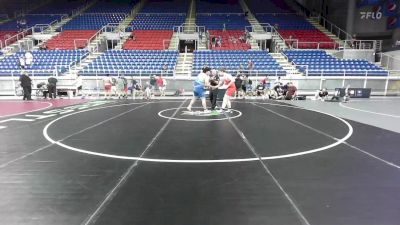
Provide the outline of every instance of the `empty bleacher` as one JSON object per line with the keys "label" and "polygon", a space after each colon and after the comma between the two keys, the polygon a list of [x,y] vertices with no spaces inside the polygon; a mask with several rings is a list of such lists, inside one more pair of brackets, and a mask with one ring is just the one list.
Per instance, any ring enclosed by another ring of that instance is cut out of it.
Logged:
{"label": "empty bleacher", "polygon": [[187,13],[189,6],[190,1],[184,0],[171,0],[167,1],[153,0],[149,0],[141,11],[141,13]]}
{"label": "empty bleacher", "polygon": [[230,1],[226,3],[219,2],[203,1],[197,1],[196,10],[199,13],[243,13],[243,11],[238,1]]}
{"label": "empty bleacher", "polygon": [[173,30],[174,26],[179,26],[183,24],[185,22],[186,16],[185,14],[145,14],[141,13],[136,16],[136,17],[131,23],[130,27],[127,29],[128,31],[137,30]]}
{"label": "empty bleacher", "polygon": [[166,65],[169,72],[168,75],[172,75],[171,69],[173,71],[177,61],[178,54],[179,55],[178,51],[169,51],[137,50],[110,50],[105,53],[98,58],[86,67],[84,69],[80,74],[87,75],[103,75],[107,74],[114,75],[122,74],[127,75],[142,75],[159,74],[163,70],[163,66]]}
{"label": "empty bleacher", "polygon": [[246,0],[246,3],[251,11],[254,13],[282,13],[293,12],[290,8],[285,2],[286,1],[278,0]]}
{"label": "empty bleacher", "polygon": [[123,47],[123,49],[130,50],[162,50],[169,47],[169,42],[165,42],[165,47],[163,41],[166,40],[170,40],[173,34],[172,30],[138,30],[132,32],[134,39],[128,39],[125,43]]}
{"label": "empty bleacher", "polygon": [[90,7],[85,13],[121,13],[128,14],[132,10],[134,5],[139,1],[137,0],[133,0],[130,4],[122,2],[102,1],[97,2],[94,6]]}
{"label": "empty bleacher", "polygon": [[222,29],[231,30],[245,30],[245,26],[250,26],[250,23],[245,18],[244,14],[206,14],[199,14],[199,12],[196,16],[196,24],[199,26],[204,26],[208,30],[224,30]]}
{"label": "empty bleacher", "polygon": [[205,65],[213,69],[218,69],[223,67],[229,72],[235,75],[241,64],[245,69],[247,66],[248,60],[251,60],[254,64],[254,68],[251,73],[253,75],[276,75],[283,76],[287,74],[278,63],[267,52],[261,51],[195,51],[194,56],[193,75],[197,75]]}
{"label": "empty bleacher", "polygon": [[228,30],[224,31],[216,30],[209,30],[210,37],[211,41],[214,37],[217,38],[221,37],[222,38],[222,42],[220,47],[218,46],[214,46],[211,42],[209,49],[218,50],[247,50],[251,48],[251,46],[247,43],[240,40],[241,36],[243,38],[245,34],[245,32],[240,30]]}
{"label": "empty bleacher", "polygon": [[319,50],[304,51],[298,50],[288,50],[283,53],[288,56],[289,61],[293,62],[298,65],[301,71],[310,76],[387,76],[388,72],[377,66],[372,64],[365,60],[343,59],[339,59],[327,54],[325,51]]}
{"label": "empty bleacher", "polygon": [[66,0],[59,0],[51,2],[50,3],[31,12],[31,14],[66,14],[70,15],[73,11],[83,6],[88,1],[82,0],[76,0],[72,1]]}
{"label": "empty bleacher", "polygon": [[126,14],[114,13],[110,14],[83,14],[76,17],[70,21],[62,27],[62,30],[98,30],[109,23],[119,23],[124,19],[126,18]]}
{"label": "empty bleacher", "polygon": [[[59,51],[33,51],[33,61],[32,65],[25,69],[32,74],[32,71],[35,76],[48,75],[52,75],[56,68],[59,73],[66,72],[68,69],[69,65],[74,65],[72,64],[79,62],[83,58],[87,56],[88,52],[83,50],[61,50]],[[17,52],[17,53],[1,61],[0,62],[0,75],[19,75],[20,71],[19,61],[19,57],[24,55],[26,52]]]}
{"label": "empty bleacher", "polygon": [[47,41],[47,46],[49,50],[59,49],[60,50],[65,50],[82,49],[86,47],[88,43],[90,38],[98,31],[94,30],[67,30],[58,34],[58,35],[51,39]]}
{"label": "empty bleacher", "polygon": [[17,26],[17,20],[19,20],[23,18],[26,20],[26,25],[22,28],[24,29],[29,28],[37,24],[49,24],[55,21],[60,21],[63,15],[55,15],[51,14],[45,15],[47,14],[35,15],[30,15],[28,14],[23,17],[14,19],[14,20],[1,24],[0,25],[0,30],[3,31],[16,31],[20,29]]}
{"label": "empty bleacher", "polygon": [[291,39],[293,40],[288,41],[292,43],[292,47],[296,48],[305,49],[333,49],[338,47],[337,43],[326,35],[317,29],[310,23],[302,17],[294,14],[260,14],[262,15],[257,15],[257,19],[262,23],[267,23],[275,27],[285,40]]}
{"label": "empty bleacher", "polygon": [[[15,31],[0,31],[0,47],[4,47],[5,45],[5,41],[13,36],[17,34],[17,32]],[[8,42],[7,44],[9,44]]]}

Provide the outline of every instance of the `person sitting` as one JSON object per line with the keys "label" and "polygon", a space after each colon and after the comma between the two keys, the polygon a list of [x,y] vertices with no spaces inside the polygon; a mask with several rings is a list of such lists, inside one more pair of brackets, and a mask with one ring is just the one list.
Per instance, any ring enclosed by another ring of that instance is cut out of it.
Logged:
{"label": "person sitting", "polygon": [[257,96],[261,96],[264,100],[265,96],[265,87],[263,83],[261,82],[257,85],[256,90],[256,92]]}
{"label": "person sitting", "polygon": [[324,88],[322,89],[317,91],[315,95],[315,100],[318,100],[325,101],[328,96],[328,92],[326,88]]}
{"label": "person sitting", "polygon": [[285,97],[285,100],[294,100],[296,98],[297,94],[297,87],[291,82],[290,81],[287,85],[287,89]]}

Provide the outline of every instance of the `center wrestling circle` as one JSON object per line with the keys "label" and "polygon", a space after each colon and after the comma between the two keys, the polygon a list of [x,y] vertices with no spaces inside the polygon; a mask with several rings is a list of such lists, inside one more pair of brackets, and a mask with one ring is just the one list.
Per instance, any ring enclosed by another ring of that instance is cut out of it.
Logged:
{"label": "center wrestling circle", "polygon": [[[185,121],[201,122],[206,121],[218,121],[232,119],[242,116],[242,112],[238,111],[239,110],[232,109],[231,112],[218,112],[220,111],[215,112],[209,111],[211,112],[195,111],[185,111],[185,108],[169,108],[171,109],[166,109],[159,112],[158,115],[163,118],[174,120]],[[177,110],[178,109],[183,109],[183,111],[180,110],[178,114],[173,117],[172,116],[173,112]],[[197,107],[193,107],[193,109],[197,109],[200,110],[203,108]]]}
{"label": "center wrestling circle", "polygon": [[[130,105],[128,104],[124,104],[101,107],[90,109],[80,111],[62,116],[50,122],[44,127],[43,132],[43,136],[51,143],[62,147],[69,150],[86,154],[110,158],[128,160],[143,161],[147,162],[170,163],[227,163],[246,162],[263,160],[267,160],[287,158],[305,155],[327,150],[328,150],[343,143],[352,136],[353,132],[353,127],[345,120],[331,114],[315,110],[307,109],[289,105],[283,105],[271,103],[263,103],[261,104],[292,108],[314,112],[326,115],[334,118],[345,124],[348,128],[348,132],[343,138],[339,139],[335,138],[335,142],[331,144],[322,147],[300,152],[288,154],[262,157],[230,159],[197,160],[189,160],[167,159],[149,158],[129,156],[118,155],[102,153],[87,150],[67,145],[53,139],[48,135],[48,131],[49,127],[58,121],[70,116],[85,112],[102,109]],[[166,111],[174,109],[167,109],[160,112],[159,114]],[[151,104],[158,104],[155,102]]]}

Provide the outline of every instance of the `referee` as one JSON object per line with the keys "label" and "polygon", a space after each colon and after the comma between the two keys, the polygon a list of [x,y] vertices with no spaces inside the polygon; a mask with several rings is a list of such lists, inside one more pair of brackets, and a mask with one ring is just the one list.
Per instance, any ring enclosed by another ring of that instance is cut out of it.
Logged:
{"label": "referee", "polygon": [[218,90],[219,92],[218,86],[219,88],[220,79],[216,70],[211,70],[210,79],[209,78],[210,87],[209,96],[211,103],[211,110],[214,111],[215,111],[218,95]]}

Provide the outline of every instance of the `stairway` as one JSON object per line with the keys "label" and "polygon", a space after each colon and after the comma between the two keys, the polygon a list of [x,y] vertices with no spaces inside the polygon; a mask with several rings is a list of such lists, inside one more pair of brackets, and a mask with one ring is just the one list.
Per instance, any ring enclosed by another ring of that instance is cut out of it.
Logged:
{"label": "stairway", "polygon": [[280,53],[270,53],[270,54],[287,73],[287,76],[302,76],[303,74],[293,65],[289,62],[285,56]]}
{"label": "stairway", "polygon": [[192,74],[191,75],[192,71],[194,58],[194,54],[192,53],[180,53],[178,57],[177,63],[175,69],[175,76],[180,77],[190,78]]}
{"label": "stairway", "polygon": [[[145,4],[147,0],[143,0],[136,4],[135,6],[132,10],[130,14],[124,19],[114,31],[115,32],[123,31],[125,32],[126,28],[130,26],[131,23],[143,7]],[[126,33],[125,34],[114,48],[115,49],[122,49],[124,44],[128,38],[130,34],[131,33]]]}
{"label": "stairway", "polygon": [[[345,42],[335,35],[328,30],[324,27],[320,25],[318,21],[314,18],[306,18],[306,20],[312,24],[312,25],[323,33],[330,38],[336,42],[340,46],[344,46]],[[345,47],[349,48],[349,46],[347,46]]]}
{"label": "stairway", "polygon": [[82,59],[82,61],[76,65],[72,67],[70,67],[72,68],[63,75],[66,77],[70,77],[75,78],[80,71],[82,70],[88,65],[104,53],[100,52],[92,52],[94,53],[90,53],[86,58]]}
{"label": "stairway", "polygon": [[[251,12],[245,1],[246,0],[240,0],[239,2],[242,8],[243,12],[249,12],[247,17],[250,24],[251,24],[253,32],[255,33],[259,33],[261,34],[266,33],[262,26],[256,18]],[[286,49],[288,48],[283,40],[277,32],[276,32],[272,34],[272,40],[275,44],[277,46],[277,50],[281,51]],[[257,42],[257,41],[252,38],[249,41],[252,50],[260,50],[260,48]]]}
{"label": "stairway", "polygon": [[73,14],[69,17],[64,18],[59,22],[52,26],[44,32],[52,33],[50,32],[55,32],[60,28],[77,16],[81,14],[88,9],[98,2],[98,0],[94,0],[73,12]]}

